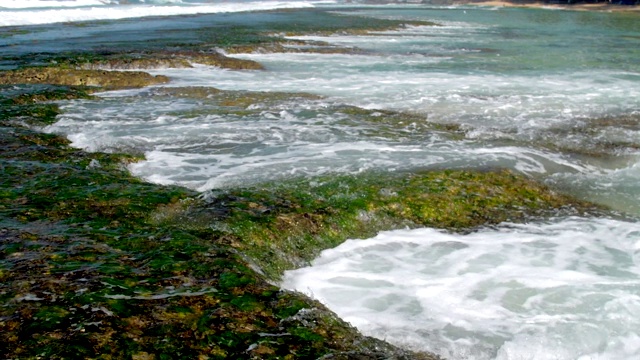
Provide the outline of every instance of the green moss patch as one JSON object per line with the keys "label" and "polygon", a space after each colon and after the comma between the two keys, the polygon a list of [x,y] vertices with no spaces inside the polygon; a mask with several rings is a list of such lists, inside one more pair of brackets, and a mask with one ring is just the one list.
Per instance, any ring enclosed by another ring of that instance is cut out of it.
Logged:
{"label": "green moss patch", "polygon": [[155,84],[160,84],[168,82],[168,78],[160,75],[154,76],[144,72],[127,72],[96,70],[82,70],[60,67],[30,67],[16,70],[12,70],[0,72],[0,84],[48,84],[77,86],[100,87],[107,89],[137,88]]}
{"label": "green moss patch", "polygon": [[199,202],[194,202],[180,210],[157,212],[154,218],[159,224],[173,224],[187,230],[208,227],[227,234],[231,245],[256,262],[269,278],[276,279],[286,270],[306,265],[324,249],[334,247],[348,238],[373,237],[378,231],[407,227],[427,226],[457,231],[471,231],[476,227],[508,221],[523,221],[533,216],[553,216],[562,214],[575,214],[595,208],[591,205],[554,192],[538,183],[507,171],[447,171],[416,173],[375,173],[356,175],[334,175],[321,178],[290,180],[255,187],[206,193]]}
{"label": "green moss patch", "polygon": [[[330,357],[339,358],[380,356],[410,359],[434,359],[429,355],[403,351],[381,341],[365,337],[318,303],[300,294],[280,290],[269,282],[257,269],[253,260],[232,245],[238,242],[243,232],[228,233],[190,219],[184,224],[171,221],[189,215],[203,203],[194,192],[176,187],[166,187],[145,183],[129,175],[121,165],[136,158],[119,154],[88,154],[69,147],[66,138],[36,132],[20,125],[9,116],[0,126],[0,142],[5,150],[0,155],[0,167],[4,175],[0,181],[0,351],[10,358],[196,358],[226,358],[285,359]],[[253,200],[237,206],[244,211],[254,209]]]}
{"label": "green moss patch", "polygon": [[[180,187],[149,184],[131,176],[124,165],[141,158],[124,154],[88,153],[69,147],[69,141],[61,136],[38,133],[37,127],[52,123],[59,111],[55,100],[89,99],[91,90],[146,86],[168,80],[143,73],[95,70],[101,68],[178,65],[191,61],[208,61],[196,48],[256,49],[260,47],[293,45],[277,34],[331,34],[346,31],[359,34],[401,26],[399,22],[310,12],[236,15],[247,19],[242,25],[216,24],[187,34],[194,44],[169,44],[163,40],[150,45],[131,42],[127,46],[144,50],[67,54],[41,54],[15,59],[16,65],[50,64],[54,67],[29,67],[0,73],[0,98],[0,278],[0,352],[8,358],[271,359],[360,358],[435,359],[433,355],[404,351],[379,340],[363,336],[316,301],[273,285],[285,270],[305,265],[323,249],[334,247],[346,239],[370,237],[378,231],[406,227],[430,226],[455,231],[473,231],[477,226],[592,210],[592,206],[556,193],[524,177],[505,171],[438,171],[403,173],[372,173],[291,179],[200,194]],[[370,122],[382,125],[377,131],[393,134],[416,127],[421,131],[440,131],[456,138],[462,135],[456,126],[430,124],[418,116],[343,106],[337,111],[346,123]],[[162,96],[183,92],[192,97],[212,98],[226,111],[247,111],[248,104],[277,102],[291,94],[224,92],[194,88],[151,90]],[[171,54],[144,47],[168,48],[175,47]],[[298,99],[311,100],[312,96],[298,94]]]}

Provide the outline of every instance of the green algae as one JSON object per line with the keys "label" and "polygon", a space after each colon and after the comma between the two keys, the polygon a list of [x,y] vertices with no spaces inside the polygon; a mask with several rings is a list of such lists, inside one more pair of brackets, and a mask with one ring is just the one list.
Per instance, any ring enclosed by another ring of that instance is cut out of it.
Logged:
{"label": "green algae", "polygon": [[[0,153],[0,167],[4,174],[0,188],[0,300],[0,352],[11,358],[69,358],[73,357],[128,358],[258,358],[263,359],[339,357],[376,355],[401,359],[434,357],[403,351],[377,340],[364,337],[320,304],[300,294],[280,290],[255,271],[255,265],[229,244],[238,241],[238,234],[227,234],[202,225],[186,227],[166,220],[168,214],[184,214],[184,210],[200,203],[196,194],[186,189],[148,184],[132,177],[122,167],[123,161],[132,161],[129,156],[114,154],[88,154],[69,147],[66,139],[54,135],[42,134],[7,119],[0,126],[0,142],[9,149]],[[163,225],[157,219],[157,213],[165,213]]]}
{"label": "green algae", "polygon": [[100,87],[113,90],[118,89],[135,88],[158,84],[166,83],[169,79],[165,76],[158,75],[154,76],[144,72],[138,71],[127,71],[129,72],[116,71],[96,70],[92,69],[86,70],[54,66],[50,67],[27,67],[14,70],[0,71],[0,84],[4,85],[9,84],[49,84],[75,86]]}
{"label": "green algae", "polygon": [[[32,128],[53,122],[60,109],[49,101],[91,98],[85,87],[3,87],[0,110],[0,168],[3,173],[0,183],[0,303],[0,352],[10,358],[229,358],[282,359],[315,358],[349,359],[358,358],[434,359],[431,354],[417,354],[401,350],[379,340],[364,337],[316,301],[273,285],[284,270],[304,265],[323,249],[333,247],[348,238],[370,237],[380,230],[429,225],[454,231],[472,231],[476,227],[506,221],[523,221],[531,217],[590,211],[592,206],[555,193],[523,177],[502,171],[437,171],[410,173],[368,173],[355,176],[335,175],[309,179],[291,179],[245,188],[219,190],[201,195],[183,188],[148,184],[131,176],[123,165],[141,157],[122,154],[86,153],[69,147],[67,138],[38,132]],[[316,17],[305,17],[288,27],[268,26],[269,33],[332,34],[352,27],[354,33],[389,29],[398,23],[353,17],[334,18],[318,12]],[[459,128],[429,123],[416,115],[341,107],[345,123],[367,122],[384,125],[388,134],[413,127],[462,136]],[[203,29],[198,35],[211,46],[249,49],[285,41],[279,36],[256,32],[263,25],[233,27],[226,31]],[[216,100],[227,111],[249,111],[246,106],[258,103],[268,104],[291,98],[291,94],[254,94],[197,89],[156,91],[179,91]],[[107,54],[70,54],[67,69],[85,63],[103,65],[123,54],[117,51]],[[36,61],[52,59],[50,54]]]}
{"label": "green algae", "polygon": [[557,193],[533,181],[506,171],[456,171],[444,170],[419,173],[373,173],[356,175],[335,175],[311,179],[285,180],[256,187],[212,192],[204,195],[199,203],[191,203],[181,211],[176,210],[155,215],[154,219],[160,223],[174,223],[186,229],[206,226],[226,233],[231,239],[231,245],[246,255],[271,279],[277,280],[284,271],[306,265],[324,249],[334,247],[348,238],[362,238],[371,237],[381,230],[425,226],[447,229],[453,231],[470,231],[477,227],[508,221],[523,221],[532,216],[554,216],[595,210],[594,206]]}
{"label": "green algae", "polygon": [[[285,292],[270,284],[245,259],[252,258],[271,279],[284,269],[310,259],[320,249],[333,246],[349,236],[369,236],[375,229],[392,228],[400,225],[437,224],[444,219],[433,218],[428,203],[441,204],[453,197],[459,205],[446,214],[451,217],[467,219],[445,225],[465,227],[488,221],[475,215],[479,206],[487,206],[486,201],[467,202],[469,191],[503,192],[507,180],[519,188],[529,182],[508,173],[487,173],[497,184],[480,187],[472,182],[486,183],[483,173],[443,172],[387,177],[337,177],[272,184],[262,189],[234,189],[202,201],[187,190],[141,183],[122,170],[79,166],[77,162],[60,159],[57,163],[43,163],[30,169],[30,177],[12,178],[12,187],[2,186],[9,196],[2,197],[1,217],[21,222],[24,230],[35,223],[50,222],[66,230],[52,237],[48,232],[33,233],[5,228],[1,233],[4,307],[0,311],[3,352],[17,357],[46,356],[152,356],[209,356],[215,358],[254,358],[317,357],[358,352],[370,355],[384,344],[363,337],[320,305],[299,294]],[[519,199],[507,201],[498,193],[492,203],[503,204],[493,221],[520,205],[543,210],[563,199],[554,195],[539,201],[540,192],[524,190]],[[3,166],[19,171],[28,154],[1,160]],[[425,355],[409,355],[387,345],[384,354],[399,354],[396,358],[429,358]],[[226,223],[229,230],[224,233],[210,226],[214,221]],[[425,193],[433,193],[435,200],[424,201]],[[41,162],[36,156],[28,162]]]}
{"label": "green algae", "polygon": [[76,99],[89,99],[92,97],[85,88],[58,87],[49,85],[16,86],[0,85],[0,123],[4,123],[8,121],[18,121],[29,125],[38,126],[47,125],[55,122],[59,111],[58,105],[52,102],[56,101]]}
{"label": "green algae", "polygon": [[[435,226],[460,231],[505,220],[517,221],[533,215],[543,216],[571,203],[570,213],[588,207],[514,174],[500,171],[433,171],[421,173],[374,173],[355,176],[336,175],[310,179],[293,179],[247,188],[221,190],[201,195],[182,188],[147,184],[131,176],[121,165],[136,158],[118,154],[89,154],[69,147],[67,139],[22,127],[8,119],[1,124],[0,141],[9,150],[1,154],[0,163],[5,174],[0,189],[0,258],[1,294],[4,306],[0,310],[0,351],[13,357],[60,357],[87,356],[147,358],[207,356],[211,358],[347,358],[351,356],[430,359],[431,355],[405,352],[383,342],[364,337],[317,302],[302,295],[278,289],[272,283],[284,270],[305,264],[321,250],[338,244],[348,237],[369,237],[379,230],[410,226]],[[399,122],[414,118],[388,113]],[[376,114],[363,110],[358,116],[378,118]],[[344,108],[344,113],[359,113],[356,109]]]}

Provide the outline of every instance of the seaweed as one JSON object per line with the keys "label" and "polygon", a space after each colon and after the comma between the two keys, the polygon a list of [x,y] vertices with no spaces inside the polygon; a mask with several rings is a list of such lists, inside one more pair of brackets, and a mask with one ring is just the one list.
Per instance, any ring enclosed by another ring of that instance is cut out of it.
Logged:
{"label": "seaweed", "polygon": [[[0,142],[5,150],[0,155],[0,168],[3,173],[0,189],[0,351],[9,358],[72,358],[76,357],[123,358],[253,358],[268,359],[333,356],[339,358],[356,354],[397,358],[435,358],[398,349],[379,340],[366,338],[319,303],[301,294],[281,290],[260,272],[250,258],[232,245],[241,240],[242,232],[231,234],[191,221],[186,224],[169,221],[202,204],[198,194],[180,187],[149,184],[131,176],[123,165],[137,158],[123,154],[87,153],[70,147],[68,140],[60,136],[40,133],[7,116],[0,125]],[[54,88],[65,99],[76,96],[73,89]],[[251,209],[256,199],[248,199],[247,203],[234,205],[243,210]],[[16,97],[7,95],[2,101],[15,101]],[[15,115],[29,117],[29,111]]]}

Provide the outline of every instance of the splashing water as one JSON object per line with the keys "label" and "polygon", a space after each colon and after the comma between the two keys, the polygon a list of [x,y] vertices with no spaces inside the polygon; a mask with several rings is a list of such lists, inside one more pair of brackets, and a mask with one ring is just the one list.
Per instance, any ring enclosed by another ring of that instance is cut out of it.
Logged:
{"label": "splashing water", "polygon": [[430,229],[385,232],[372,239],[348,241],[334,249],[324,251],[310,267],[286,272],[282,286],[303,291],[324,302],[340,316],[355,325],[365,333],[416,349],[432,351],[453,359],[632,359],[640,356],[640,272],[640,224],[607,219],[568,218],[540,224],[505,224],[466,235],[449,234]]}

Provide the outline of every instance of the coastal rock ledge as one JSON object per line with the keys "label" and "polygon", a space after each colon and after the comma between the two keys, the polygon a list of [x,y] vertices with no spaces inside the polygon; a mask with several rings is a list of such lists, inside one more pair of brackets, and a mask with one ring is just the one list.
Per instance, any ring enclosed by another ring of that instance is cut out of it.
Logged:
{"label": "coastal rock ledge", "polygon": [[[90,358],[95,359],[440,359],[434,354],[412,352],[363,335],[318,302],[302,294],[281,289],[276,284],[283,271],[304,265],[322,250],[336,246],[348,238],[367,238],[382,230],[424,226],[432,226],[457,231],[473,231],[474,227],[506,221],[523,221],[530,217],[591,211],[592,206],[554,192],[526,178],[504,171],[436,171],[396,174],[337,175],[314,179],[295,179],[201,194],[180,187],[149,184],[130,175],[122,165],[138,159],[126,154],[87,153],[70,147],[66,138],[33,130],[55,118],[56,106],[41,110],[42,101],[87,97],[81,90],[60,86],[14,85],[0,87],[0,165],[3,175],[0,179],[0,352],[7,358],[36,359]],[[144,81],[162,81],[166,79],[142,76],[142,80],[131,80],[131,72],[101,79],[101,72],[65,71],[45,68],[20,70],[2,74],[2,81],[66,83],[111,86],[138,86]]]}
{"label": "coastal rock ledge", "polygon": [[138,88],[151,85],[167,83],[169,78],[161,75],[153,76],[145,72],[139,71],[116,71],[81,69],[76,69],[57,67],[30,67],[21,69],[0,72],[0,84],[51,84],[73,86],[102,87],[106,90],[122,89],[129,88]]}
{"label": "coastal rock ledge", "polygon": [[[204,209],[214,216],[230,209],[209,205],[200,209],[199,194],[183,188],[149,184],[131,176],[122,165],[138,159],[126,154],[88,153],[72,148],[64,137],[41,133],[32,129],[51,122],[58,110],[55,106],[42,107],[57,99],[87,98],[86,92],[61,86],[16,84],[0,87],[0,165],[3,175],[0,179],[0,338],[0,354],[9,359],[398,359],[435,360],[437,356],[402,350],[383,341],[364,336],[321,304],[301,294],[280,289],[254,266],[251,259],[233,245],[243,240],[237,234],[222,232],[195,220],[202,219]],[[201,214],[184,225],[172,222],[193,211]]]}

